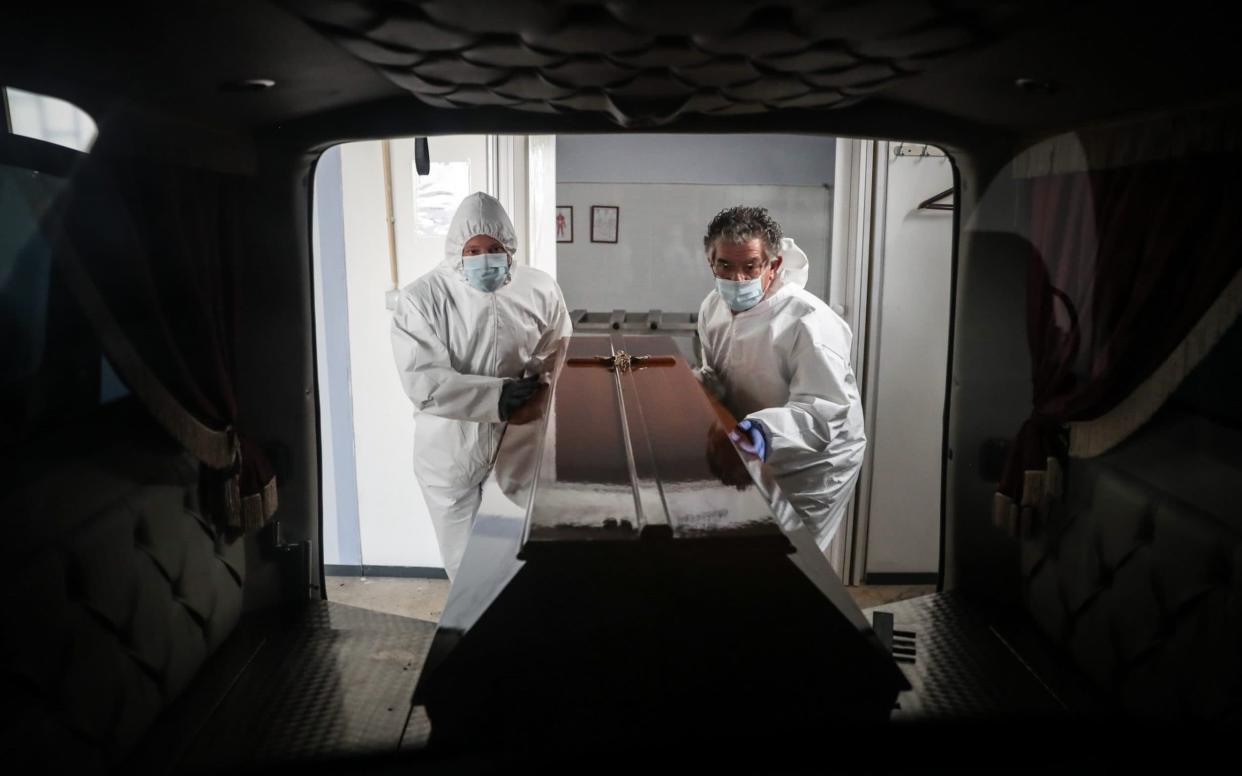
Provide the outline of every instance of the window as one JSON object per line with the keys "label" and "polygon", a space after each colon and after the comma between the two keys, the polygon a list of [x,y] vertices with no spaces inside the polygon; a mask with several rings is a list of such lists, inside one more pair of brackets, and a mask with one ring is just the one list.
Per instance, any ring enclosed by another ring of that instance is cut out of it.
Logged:
{"label": "window", "polygon": [[100,353],[94,338],[80,336],[86,328],[76,305],[54,270],[50,242],[40,223],[66,184],[65,175],[72,161],[70,151],[61,151],[65,158],[32,151],[30,144],[9,142],[12,136],[26,137],[80,151],[88,149],[95,136],[95,124],[84,112],[64,101],[8,88],[0,88],[10,133],[0,132],[0,343],[0,438],[16,442],[51,424],[56,424],[126,393]]}
{"label": "window", "polygon": [[9,129],[13,134],[45,141],[86,153],[94,141],[97,133],[96,123],[85,112],[68,102],[52,97],[28,92],[6,86],[3,91]]}

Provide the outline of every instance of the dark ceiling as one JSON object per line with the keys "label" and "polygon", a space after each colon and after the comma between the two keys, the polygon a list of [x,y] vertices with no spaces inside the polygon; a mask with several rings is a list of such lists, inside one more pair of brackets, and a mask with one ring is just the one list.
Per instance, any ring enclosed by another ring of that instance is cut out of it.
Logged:
{"label": "dark ceiling", "polygon": [[[1240,85],[1236,34],[1223,4],[1193,1],[1142,9],[1122,2],[990,2],[979,0],[848,2],[609,1],[343,0],[124,2],[83,6],[51,1],[8,5],[0,32],[0,81],[68,98],[99,117],[118,104],[136,105],[210,126],[281,136],[303,143],[389,134],[495,131],[722,131],[781,130],[918,139],[957,144],[995,135],[1040,135],[1127,114],[1232,96]],[[276,86],[264,91],[232,91],[226,86],[248,78],[271,78]]]}

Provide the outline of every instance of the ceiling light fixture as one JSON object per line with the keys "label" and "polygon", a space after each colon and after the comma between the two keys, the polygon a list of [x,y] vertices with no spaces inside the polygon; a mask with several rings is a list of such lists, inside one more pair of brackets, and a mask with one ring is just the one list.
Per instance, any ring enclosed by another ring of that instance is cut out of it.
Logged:
{"label": "ceiling light fixture", "polygon": [[1056,90],[1056,86],[1053,82],[1046,80],[1030,78],[1019,78],[1014,81],[1016,87],[1025,92],[1031,94],[1053,94]]}
{"label": "ceiling light fixture", "polygon": [[234,92],[243,92],[264,91],[275,86],[276,82],[274,80],[263,78],[253,78],[223,83],[220,87],[221,91]]}

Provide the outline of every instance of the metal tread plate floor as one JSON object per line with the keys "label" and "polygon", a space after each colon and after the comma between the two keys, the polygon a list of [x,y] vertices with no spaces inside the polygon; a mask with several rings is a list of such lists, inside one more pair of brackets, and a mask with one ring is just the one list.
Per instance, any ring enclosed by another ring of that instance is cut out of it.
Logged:
{"label": "metal tread plate floor", "polygon": [[914,633],[915,657],[913,662],[898,662],[913,687],[899,696],[893,720],[987,718],[1011,715],[1059,716],[1067,712],[1065,705],[1008,645],[1006,641],[966,599],[954,593],[938,593],[863,610],[868,616],[877,611],[892,613],[894,620],[894,630]]}
{"label": "metal tread plate floor", "polygon": [[[191,690],[153,738],[158,747],[161,737],[189,739],[178,754],[163,744],[162,768],[148,754],[139,758],[143,771],[219,772],[296,760],[321,759],[396,751],[406,728],[412,694],[436,624],[324,601],[311,604],[293,618],[268,621],[237,635],[255,646],[238,671],[238,658],[232,659],[233,670],[205,674],[203,683]],[[204,720],[201,711],[204,703],[213,709]]]}
{"label": "metal tread plate floor", "polygon": [[[267,623],[260,637],[253,629],[236,635],[250,652],[231,661],[240,670],[205,672],[199,694],[178,703],[195,714],[167,723],[155,738],[169,737],[178,724],[187,743],[176,752],[165,742],[161,751],[165,768],[152,768],[149,756],[142,771],[217,772],[293,761],[326,760],[357,755],[416,749],[425,744],[430,727],[422,708],[410,709],[410,700],[435,630],[434,623],[324,601],[308,606],[293,619]],[[954,594],[940,593],[867,609],[892,613],[896,630],[914,633],[915,660],[898,663],[913,687],[899,696],[893,720],[993,718],[1009,715],[1065,715],[1066,709],[1058,698],[966,600]]]}

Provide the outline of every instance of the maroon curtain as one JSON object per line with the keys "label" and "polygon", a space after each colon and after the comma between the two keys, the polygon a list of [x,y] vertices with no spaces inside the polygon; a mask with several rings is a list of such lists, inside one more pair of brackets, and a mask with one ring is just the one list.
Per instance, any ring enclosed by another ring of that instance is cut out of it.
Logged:
{"label": "maroon curtain", "polygon": [[1015,501],[1020,500],[1024,470],[1043,470],[1048,456],[1065,456],[1064,423],[1099,418],[1134,391],[1184,339],[1242,265],[1242,159],[1233,154],[1206,154],[1195,157],[1143,163],[1107,170],[1036,177],[1025,183],[1033,251],[1029,265],[1027,299],[1028,341],[1032,363],[1033,409],[1010,451],[999,491]]}
{"label": "maroon curtain", "polygon": [[233,355],[242,335],[237,322],[237,270],[248,257],[242,216],[249,200],[249,181],[243,176],[156,162],[131,154],[111,154],[102,135],[94,151],[79,164],[49,217],[48,232],[56,242],[56,263],[86,313],[119,375],[155,417],[201,462],[207,506],[222,527],[233,533],[263,524],[275,509],[275,482],[271,467],[259,446],[239,432]]}

